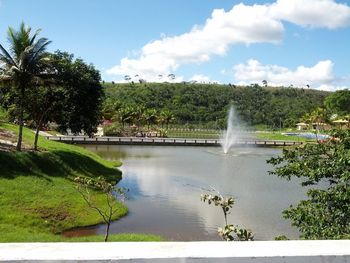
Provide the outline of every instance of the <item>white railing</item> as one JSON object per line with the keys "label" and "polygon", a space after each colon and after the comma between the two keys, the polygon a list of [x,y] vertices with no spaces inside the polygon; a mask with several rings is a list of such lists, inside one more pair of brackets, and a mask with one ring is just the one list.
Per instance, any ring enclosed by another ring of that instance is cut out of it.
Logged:
{"label": "white railing", "polygon": [[[181,138],[158,138],[156,137],[152,138],[138,137],[108,137],[106,136],[90,138],[85,136],[47,136],[47,139],[51,140],[64,142],[68,143],[95,144],[93,143],[106,144],[134,144],[145,145],[149,144],[156,145],[165,145],[163,144],[172,145],[204,145],[208,146],[213,145],[220,145],[221,141],[220,139],[203,139]],[[298,145],[303,143],[301,142],[290,141],[276,140],[258,140],[248,139],[246,140],[237,141],[236,144],[241,145],[256,145],[279,146],[283,146]]]}
{"label": "white railing", "polygon": [[27,261],[36,262],[86,262],[90,261],[97,262],[143,262],[147,263],[160,262],[168,263],[181,262],[242,262],[246,263],[255,262],[270,262],[275,263],[284,262],[303,263],[350,262],[350,240],[340,240],[336,241],[265,241],[243,242],[143,242],[91,243],[6,243],[0,244],[0,261],[9,262]]}

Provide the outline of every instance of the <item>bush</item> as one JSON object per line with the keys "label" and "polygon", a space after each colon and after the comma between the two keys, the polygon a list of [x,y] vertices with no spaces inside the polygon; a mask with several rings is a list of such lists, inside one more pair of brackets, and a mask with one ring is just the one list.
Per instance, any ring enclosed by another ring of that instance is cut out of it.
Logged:
{"label": "bush", "polygon": [[0,107],[0,122],[8,122],[8,116],[7,111],[4,111],[6,110]]}
{"label": "bush", "polygon": [[104,135],[107,136],[123,136],[124,132],[123,131],[123,127],[118,123],[112,123],[114,124],[106,125],[103,127]]}

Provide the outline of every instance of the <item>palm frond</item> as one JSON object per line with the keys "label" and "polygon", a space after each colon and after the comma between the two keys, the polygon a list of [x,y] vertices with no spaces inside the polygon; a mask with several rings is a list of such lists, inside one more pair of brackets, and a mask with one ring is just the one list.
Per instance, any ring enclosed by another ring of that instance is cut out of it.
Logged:
{"label": "palm frond", "polygon": [[0,68],[6,70],[4,69],[8,69],[12,67],[13,65],[12,61],[7,58],[9,57],[6,57],[2,54],[0,54],[0,61],[1,63]]}
{"label": "palm frond", "polygon": [[30,37],[31,28],[26,26],[23,22],[22,22],[18,31],[15,30],[11,27],[8,28],[8,33],[7,31],[8,36],[8,40],[10,44],[11,48],[11,52],[14,54],[14,58],[15,60],[19,58],[21,53],[23,52],[26,47],[30,45],[31,38]]}
{"label": "palm frond", "polygon": [[38,57],[43,54],[46,49],[46,47],[53,41],[49,41],[45,38],[41,38],[41,40],[40,38],[34,47],[33,52],[33,53],[29,62],[30,65],[33,61],[34,61],[38,60]]}
{"label": "palm frond", "polygon": [[5,58],[6,58],[6,62],[4,61],[2,62],[8,63],[13,65],[17,65],[13,58],[12,57],[2,45],[0,43],[0,49],[2,54],[0,55]]}
{"label": "palm frond", "polygon": [[40,32],[43,30],[40,29],[36,30],[36,31],[32,37],[30,41],[30,45],[33,45],[36,38],[40,33]]}

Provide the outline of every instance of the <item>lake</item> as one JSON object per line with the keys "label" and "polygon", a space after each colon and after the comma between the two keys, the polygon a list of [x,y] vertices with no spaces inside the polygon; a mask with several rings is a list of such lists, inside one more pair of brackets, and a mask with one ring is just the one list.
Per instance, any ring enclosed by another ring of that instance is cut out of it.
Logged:
{"label": "lake", "polygon": [[[265,162],[266,160],[281,153],[281,149],[256,147],[238,148],[233,148],[225,155],[220,147],[143,146],[90,146],[83,146],[109,160],[120,160],[124,163],[121,168],[124,177],[118,185],[130,189],[126,203],[129,209],[128,215],[121,219],[112,223],[110,233],[122,233],[131,232],[157,234],[174,241],[220,240],[217,234],[217,227],[224,225],[224,219],[220,207],[210,206],[200,201],[200,195],[211,191],[215,189],[224,195],[232,195],[235,199],[235,204],[229,217],[228,222],[243,228],[250,229],[254,234],[256,240],[272,240],[275,236],[284,235],[292,239],[297,239],[299,234],[297,229],[291,227],[290,222],[282,218],[281,212],[291,204],[295,204],[300,200],[305,198],[305,190],[299,185],[297,180],[287,181],[276,176],[267,174],[273,168]],[[64,235],[71,236],[97,234],[103,234],[106,227],[102,225],[68,231]]]}

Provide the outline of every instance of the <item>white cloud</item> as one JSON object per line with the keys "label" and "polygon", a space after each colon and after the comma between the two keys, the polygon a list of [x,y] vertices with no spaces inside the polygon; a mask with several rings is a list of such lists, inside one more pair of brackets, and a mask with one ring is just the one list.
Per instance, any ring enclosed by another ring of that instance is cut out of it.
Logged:
{"label": "white cloud", "polygon": [[194,75],[188,80],[193,81],[194,81],[198,83],[220,83],[220,82],[216,80],[212,80],[209,76],[201,74],[196,74]]}
{"label": "white cloud", "polygon": [[115,82],[118,83],[128,83],[133,82],[137,83],[141,81],[151,82],[160,83],[168,82],[171,83],[177,83],[185,81],[183,76],[179,76],[172,74],[174,76],[172,77],[167,74],[164,75],[162,74],[146,76],[143,74],[136,74],[134,75],[125,75],[125,78],[121,79],[116,79]]}
{"label": "white cloud", "polygon": [[318,87],[319,90],[330,91],[334,91],[338,90],[349,89],[349,86],[343,86],[328,84],[323,84]]}
{"label": "white cloud", "polygon": [[141,49],[141,55],[135,59],[127,57],[123,58],[118,65],[107,71],[110,74],[120,75],[129,74],[143,74],[149,77],[160,74],[167,74],[175,71],[181,64],[196,63],[200,63],[209,61],[212,55],[226,55],[230,45],[238,43],[248,44],[264,42],[273,43],[277,43],[282,39],[283,31],[283,27],[282,23],[268,16],[268,8],[264,5],[247,6],[242,3],[233,7],[230,11],[226,12],[222,9],[216,9],[208,19],[203,27],[198,26],[194,26],[191,31],[178,36],[170,37],[166,37],[147,44]]}
{"label": "white cloud", "polygon": [[234,67],[234,77],[238,84],[243,85],[248,85],[254,83],[261,84],[263,80],[266,80],[270,86],[288,86],[292,85],[296,87],[306,87],[306,85],[310,85],[310,87],[325,90],[333,90],[346,88],[342,86],[337,85],[338,79],[334,76],[333,71],[334,62],[328,60],[320,61],[315,65],[311,67],[299,66],[294,70],[289,69],[278,65],[263,65],[258,60],[250,59],[244,64],[239,64]]}
{"label": "white cloud", "polygon": [[345,4],[337,3],[332,0],[278,0],[270,6],[270,15],[275,18],[279,20],[284,20],[301,26],[308,27],[323,27],[333,29],[350,25],[350,8]]}
{"label": "white cloud", "polygon": [[210,81],[210,80],[209,76],[204,75],[200,74],[195,74],[197,75],[193,75],[190,79],[190,81],[194,81],[202,83],[209,83]]}
{"label": "white cloud", "polygon": [[147,80],[156,78],[159,74],[166,75],[174,72],[183,64],[195,63],[199,64],[210,60],[213,55],[225,56],[231,45],[237,44],[270,43],[274,44],[279,43],[282,39],[284,31],[283,21],[287,21],[301,26],[316,27],[323,27],[332,29],[348,25],[350,22],[350,9],[347,5],[337,3],[333,0],[278,0],[274,3],[261,5],[257,4],[253,5],[238,4],[228,11],[221,9],[215,9],[207,20],[203,26],[195,25],[191,31],[177,36],[169,37],[164,35],[158,40],[149,43],[142,47],[138,55],[125,57],[121,59],[119,64],[107,71],[108,74],[115,75],[129,75],[142,74]]}

